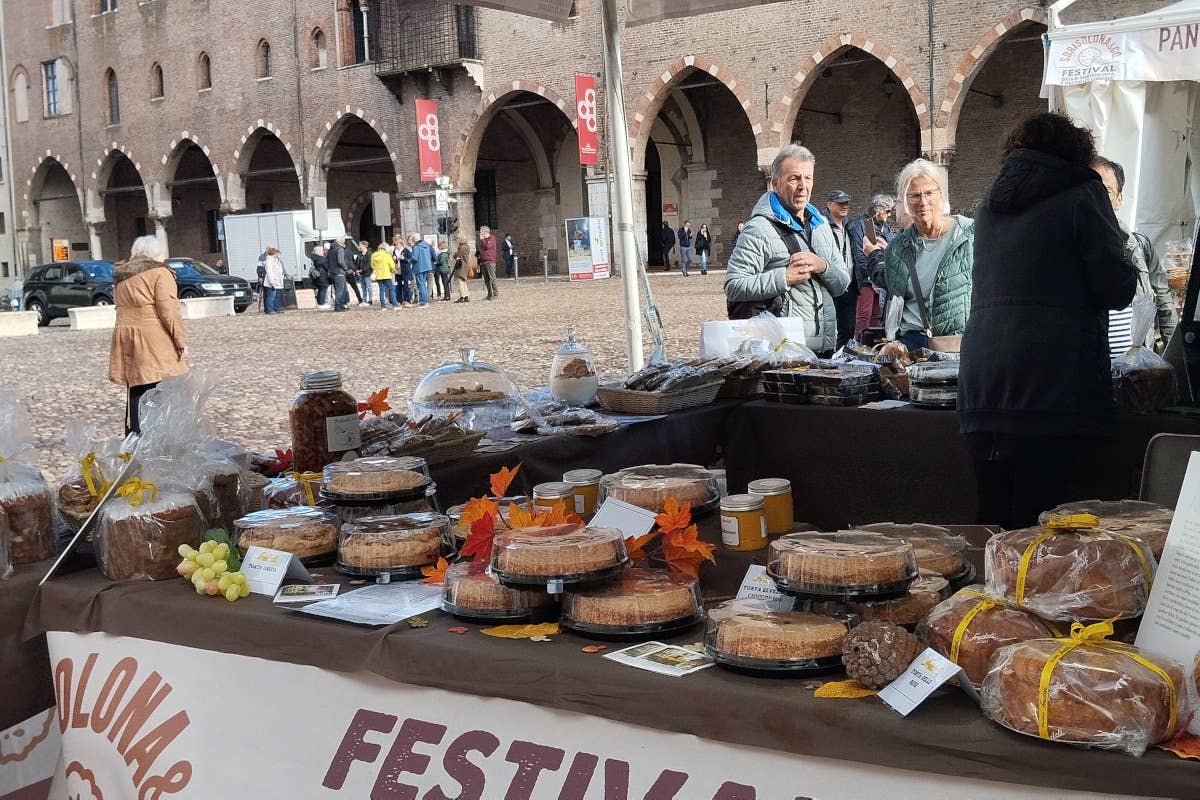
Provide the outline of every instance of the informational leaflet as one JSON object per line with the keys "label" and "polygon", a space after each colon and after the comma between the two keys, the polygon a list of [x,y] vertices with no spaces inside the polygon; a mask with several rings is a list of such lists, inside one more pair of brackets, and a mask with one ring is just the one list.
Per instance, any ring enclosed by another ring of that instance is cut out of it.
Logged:
{"label": "informational leaflet", "polygon": [[370,585],[341,595],[335,598],[318,602],[296,609],[300,612],[358,624],[376,626],[389,625],[440,607],[442,587],[417,583],[389,583]]}
{"label": "informational leaflet", "polygon": [[604,658],[633,667],[673,677],[681,677],[712,666],[714,662],[702,653],[687,648],[656,642],[645,642],[612,653],[606,654]]}
{"label": "informational leaflet", "polygon": [[273,601],[277,604],[288,604],[321,601],[334,598],[340,589],[340,584],[294,584],[282,586],[276,594]]}

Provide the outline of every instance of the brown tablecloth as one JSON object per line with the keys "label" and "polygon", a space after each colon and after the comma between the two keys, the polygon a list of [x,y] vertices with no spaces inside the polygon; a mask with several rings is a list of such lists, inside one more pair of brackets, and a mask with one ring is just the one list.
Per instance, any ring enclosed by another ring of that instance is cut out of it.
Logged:
{"label": "brown tablecloth", "polygon": [[[797,518],[825,530],[883,521],[905,522],[938,520],[942,523],[976,523],[978,504],[973,465],[958,429],[957,412],[908,408],[885,410],[786,405],[759,400],[742,405],[731,412],[726,423],[725,462],[730,492],[744,491],[747,481],[762,477],[781,477],[791,479]],[[1117,417],[1111,436],[1094,444],[1074,475],[1072,496],[1078,499],[1137,498],[1145,449],[1152,435],[1162,432],[1200,434],[1200,418],[1169,414]]]}
{"label": "brown tablecloth", "polygon": [[0,582],[0,730],[4,730],[54,705],[55,701],[48,655],[44,637],[39,635],[23,642],[23,626],[38,583],[52,562],[47,561],[16,567],[12,577]]}

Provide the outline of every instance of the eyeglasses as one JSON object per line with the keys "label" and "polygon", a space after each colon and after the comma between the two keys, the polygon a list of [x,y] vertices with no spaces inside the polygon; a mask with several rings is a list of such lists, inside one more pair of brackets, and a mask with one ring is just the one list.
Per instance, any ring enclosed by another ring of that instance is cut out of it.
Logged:
{"label": "eyeglasses", "polygon": [[910,204],[915,204],[923,200],[927,201],[931,201],[939,195],[941,191],[939,187],[921,192],[907,193],[906,198]]}

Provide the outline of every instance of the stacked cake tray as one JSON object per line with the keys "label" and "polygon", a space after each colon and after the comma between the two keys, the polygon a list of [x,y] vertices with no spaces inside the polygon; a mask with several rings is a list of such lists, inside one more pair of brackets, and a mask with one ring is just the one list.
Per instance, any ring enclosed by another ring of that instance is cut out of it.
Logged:
{"label": "stacked cake tray", "polygon": [[910,390],[910,400],[913,405],[921,408],[942,409],[952,409],[957,406],[959,365],[959,361],[943,361],[916,364],[909,368]]}
{"label": "stacked cake tray", "polygon": [[878,372],[874,367],[863,365],[832,365],[816,369],[804,368],[763,371],[763,389],[767,400],[792,404],[810,404],[832,406],[856,406],[879,399],[881,388]]}

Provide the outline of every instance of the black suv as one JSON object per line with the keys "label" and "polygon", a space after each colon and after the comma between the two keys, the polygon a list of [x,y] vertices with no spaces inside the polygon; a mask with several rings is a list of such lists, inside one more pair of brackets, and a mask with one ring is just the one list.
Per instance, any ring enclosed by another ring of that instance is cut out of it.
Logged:
{"label": "black suv", "polygon": [[246,310],[253,300],[251,288],[247,280],[221,273],[212,267],[199,260],[188,258],[167,258],[166,262],[176,277],[178,296],[182,299],[228,296],[233,296],[235,312],[240,313]]}
{"label": "black suv", "polygon": [[86,260],[54,263],[33,267],[24,283],[24,309],[37,312],[39,326],[47,326],[53,318],[67,317],[71,307],[113,305],[113,263],[105,260]]}

